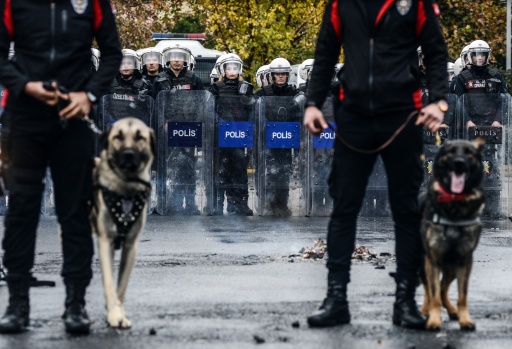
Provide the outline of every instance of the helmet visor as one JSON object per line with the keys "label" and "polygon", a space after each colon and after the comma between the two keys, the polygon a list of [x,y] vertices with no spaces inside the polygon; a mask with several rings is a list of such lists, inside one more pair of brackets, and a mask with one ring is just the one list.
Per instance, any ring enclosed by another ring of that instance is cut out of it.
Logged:
{"label": "helmet visor", "polygon": [[150,64],[161,64],[161,56],[159,53],[155,52],[149,52],[142,55],[142,63],[143,65]]}
{"label": "helmet visor", "polygon": [[188,54],[182,51],[170,51],[165,54],[165,60],[166,62],[173,61],[183,61],[183,62],[188,64],[188,63],[190,59]]}
{"label": "helmet visor", "polygon": [[240,74],[241,66],[241,64],[232,62],[230,63],[225,63],[224,66],[225,74],[236,75]]}
{"label": "helmet visor", "polygon": [[471,61],[470,63],[477,66],[483,66],[488,64],[489,52],[479,51],[473,52],[475,51],[471,52],[470,53],[470,57]]}
{"label": "helmet visor", "polygon": [[124,56],[122,59],[120,67],[120,70],[133,70],[137,68],[137,61],[136,57],[132,56]]}

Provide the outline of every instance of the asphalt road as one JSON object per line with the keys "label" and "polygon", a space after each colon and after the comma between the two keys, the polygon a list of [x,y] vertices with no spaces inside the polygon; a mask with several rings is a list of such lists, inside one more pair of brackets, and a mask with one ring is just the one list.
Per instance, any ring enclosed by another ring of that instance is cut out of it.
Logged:
{"label": "asphalt road", "polygon": [[[349,285],[349,296],[352,324],[328,329],[309,329],[305,318],[318,307],[325,294],[327,273],[324,260],[304,260],[298,257],[289,257],[304,247],[312,247],[314,240],[326,237],[327,218],[213,217],[170,217],[150,216],[139,246],[138,258],[127,293],[126,311],[134,326],[129,331],[107,328],[98,259],[93,260],[95,275],[87,294],[87,308],[93,323],[91,336],[73,337],[66,334],[60,317],[63,311],[64,287],[59,275],[61,263],[60,247],[55,218],[42,217],[38,237],[35,275],[40,279],[57,281],[56,288],[35,288],[31,290],[31,328],[23,334],[0,336],[0,348],[152,348],[359,348],[512,348],[512,256],[512,234],[507,222],[488,222],[476,253],[469,294],[469,308],[478,328],[474,333],[461,332],[457,323],[448,321],[447,313],[443,314],[443,329],[439,332],[406,330],[392,325],[391,316],[394,297],[394,283],[388,274],[396,269],[393,258],[381,258],[378,262],[385,269],[376,269],[375,262],[353,261],[352,281]],[[385,218],[360,220],[357,242],[378,255],[382,252],[394,253],[393,223]],[[4,310],[8,295],[6,284],[0,283],[0,311]],[[423,291],[419,288],[417,302],[423,301]],[[451,298],[455,300],[456,288],[452,285]]]}

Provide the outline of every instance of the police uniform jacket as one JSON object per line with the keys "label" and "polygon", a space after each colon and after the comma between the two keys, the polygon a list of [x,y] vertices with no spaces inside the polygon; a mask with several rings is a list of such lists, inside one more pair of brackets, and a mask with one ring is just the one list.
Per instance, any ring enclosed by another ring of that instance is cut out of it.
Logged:
{"label": "police uniform jacket", "polygon": [[344,70],[340,77],[341,87],[338,95],[344,107],[355,112],[374,115],[384,113],[417,109],[422,107],[419,80],[419,68],[416,48],[421,45],[425,56],[424,60],[427,70],[427,82],[429,89],[429,101],[434,102],[444,98],[447,88],[447,79],[446,64],[448,57],[446,47],[438,21],[439,7],[430,0],[383,1],[374,22],[369,23],[365,1],[357,0],[330,0],[326,8],[317,43],[312,77],[308,91],[308,105],[322,106],[328,91],[334,68],[343,45],[345,58]]}
{"label": "police uniform jacket", "polygon": [[204,86],[201,79],[187,68],[183,68],[180,72],[176,78],[175,74],[169,69],[158,74],[153,83],[154,99],[160,91],[167,90],[179,89],[186,90],[204,90]]}
{"label": "police uniform jacket", "polygon": [[257,92],[257,96],[295,96],[299,91],[293,86],[286,84],[282,86],[278,86],[274,84],[270,84],[272,85],[263,86],[262,89]]}
{"label": "police uniform jacket", "polygon": [[[0,0],[0,10],[3,16],[0,26],[0,80],[8,90],[6,109],[14,111],[28,111],[37,110],[42,103],[24,93],[24,86],[31,81],[46,81],[55,80],[70,91],[88,91],[98,98],[109,86],[119,67],[122,56],[112,8],[109,0],[90,0],[86,2],[75,0],[54,0],[50,1],[32,0]],[[102,55],[99,70],[92,74],[91,64],[91,47],[95,37]],[[10,41],[15,41],[15,59],[11,61],[7,60]]]}
{"label": "police uniform jacket", "polygon": [[455,77],[453,82],[450,86],[451,91],[459,96],[466,93],[508,93],[507,85],[502,74],[495,69],[486,67],[480,71],[476,71],[479,69],[464,69]]}

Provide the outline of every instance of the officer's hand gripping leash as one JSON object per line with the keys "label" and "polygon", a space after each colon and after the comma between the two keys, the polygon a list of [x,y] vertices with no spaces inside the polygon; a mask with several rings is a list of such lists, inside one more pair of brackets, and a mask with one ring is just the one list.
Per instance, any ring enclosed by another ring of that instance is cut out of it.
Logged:
{"label": "officer's hand gripping leash", "polygon": [[[68,95],[69,91],[63,86],[56,83],[57,87],[55,88],[52,86],[55,81],[50,81],[48,82],[43,82],[43,87],[48,91],[53,91],[58,90],[60,93]],[[87,123],[88,127],[97,135],[101,135],[102,133],[95,124],[93,120],[90,119],[88,115],[87,115],[80,119]],[[65,108],[70,103],[69,99],[65,100],[61,98],[58,102],[57,107],[59,111]],[[64,129],[67,125],[67,119],[61,117],[61,124]]]}

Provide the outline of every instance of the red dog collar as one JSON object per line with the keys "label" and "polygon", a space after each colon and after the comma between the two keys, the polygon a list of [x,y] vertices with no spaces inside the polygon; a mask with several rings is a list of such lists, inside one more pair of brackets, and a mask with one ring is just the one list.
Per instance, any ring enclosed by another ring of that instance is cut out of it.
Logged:
{"label": "red dog collar", "polygon": [[447,191],[439,184],[439,186],[438,184],[440,194],[437,197],[436,201],[440,203],[443,203],[455,201],[461,201],[466,199],[472,195],[470,194],[454,194]]}

